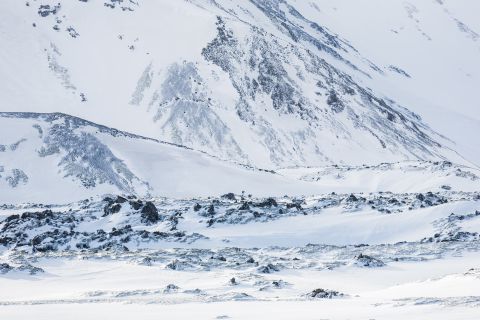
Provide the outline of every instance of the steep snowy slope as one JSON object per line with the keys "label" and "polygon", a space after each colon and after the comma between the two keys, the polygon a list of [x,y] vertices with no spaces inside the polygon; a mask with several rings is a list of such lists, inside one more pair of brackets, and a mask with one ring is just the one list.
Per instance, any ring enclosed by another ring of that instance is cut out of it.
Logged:
{"label": "steep snowy slope", "polygon": [[477,16],[480,9],[480,2],[466,0],[396,1],[367,0],[349,1],[317,0],[319,1],[293,1],[302,14],[316,22],[321,23],[349,40],[360,51],[380,65],[389,66],[384,75],[372,74],[372,86],[417,113],[431,126],[455,142],[457,150],[476,163],[480,164],[480,143],[475,133],[480,132],[480,105],[476,96],[477,89],[480,85],[480,21]]}
{"label": "steep snowy slope", "polygon": [[[368,50],[357,50],[347,36],[338,36],[342,19],[335,19],[335,13],[328,13],[330,20],[322,16],[321,1],[315,5],[321,9],[315,14],[315,6],[299,1],[234,1],[230,0],[212,1],[193,0],[183,1],[29,1],[25,3],[9,0],[0,3],[0,36],[4,49],[1,53],[0,71],[5,84],[1,89],[3,111],[62,112],[79,116],[112,127],[205,151],[218,157],[269,168],[296,165],[321,165],[335,163],[355,164],[389,162],[409,159],[466,161],[453,150],[458,150],[471,161],[476,161],[472,146],[460,147],[442,135],[444,127],[432,127],[413,112],[422,106],[422,102],[403,99],[386,85],[391,79],[408,78],[409,74],[384,56],[379,59]],[[336,22],[327,28],[323,20]],[[460,32],[454,23],[453,30]]]}

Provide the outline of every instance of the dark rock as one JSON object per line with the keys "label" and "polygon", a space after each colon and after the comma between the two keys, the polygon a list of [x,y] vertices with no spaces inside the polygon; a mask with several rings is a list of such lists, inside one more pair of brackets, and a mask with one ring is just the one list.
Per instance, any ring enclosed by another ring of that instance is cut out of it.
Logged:
{"label": "dark rock", "polygon": [[38,235],[34,237],[31,241],[31,245],[34,246],[38,245],[43,241],[43,237],[40,235]]}
{"label": "dark rock", "polygon": [[40,273],[44,273],[44,270],[38,267],[33,266],[29,264],[22,264],[21,266],[17,267],[17,270],[20,271],[27,271],[30,275],[34,275]]}
{"label": "dark rock", "polygon": [[44,210],[46,211],[38,212],[26,212],[21,215],[21,219],[29,219],[44,220],[48,218],[53,218],[54,216],[52,211],[50,210]]}
{"label": "dark rock", "polygon": [[7,217],[4,221],[4,223],[7,223],[18,220],[21,217],[17,214],[13,214],[15,215],[11,215]]}
{"label": "dark rock", "polygon": [[154,204],[149,201],[145,203],[145,204],[141,211],[142,222],[149,224],[152,224],[158,222],[160,217],[159,216],[158,211]]}
{"label": "dark rock", "polygon": [[143,202],[140,200],[133,200],[129,202],[130,206],[135,210],[139,210],[143,205]]}
{"label": "dark rock", "polygon": [[54,6],[46,5],[40,5],[39,9],[38,10],[38,14],[42,17],[46,17],[50,15],[50,14],[55,15],[59,10],[61,6],[59,2],[58,4]]}
{"label": "dark rock", "polygon": [[138,263],[138,264],[146,266],[151,266],[152,264],[152,259],[149,257],[145,257],[141,259]]}
{"label": "dark rock", "polygon": [[118,213],[121,209],[122,208],[121,204],[117,203],[113,203],[115,204],[111,204],[104,207],[104,213],[103,217],[105,217],[112,214]]}
{"label": "dark rock", "polygon": [[240,210],[249,210],[250,208],[249,204],[247,202],[243,202],[239,208],[237,209]]}
{"label": "dark rock", "polygon": [[349,202],[357,202],[359,200],[354,194],[350,194],[349,197],[346,198],[346,201]]}
{"label": "dark rock", "polygon": [[183,266],[182,266],[181,262],[180,262],[176,259],[166,265],[166,268],[173,270],[182,270]]}
{"label": "dark rock", "polygon": [[255,205],[258,207],[270,207],[274,206],[277,207],[278,205],[275,199],[273,198],[268,198],[263,201]]}
{"label": "dark rock", "polygon": [[116,200],[115,198],[115,203],[124,203],[128,201],[126,198],[119,196],[117,196]]}
{"label": "dark rock", "polygon": [[164,290],[164,293],[173,293],[178,291],[179,287],[173,284],[169,284],[169,286],[168,284]]}
{"label": "dark rock", "polygon": [[295,208],[299,211],[301,211],[303,209],[300,203],[296,202],[291,202],[293,203],[287,203],[286,205],[287,209]]}
{"label": "dark rock", "polygon": [[207,211],[209,215],[215,215],[215,209],[213,204],[209,206],[208,211]]}
{"label": "dark rock", "polygon": [[344,110],[345,106],[344,107],[343,103],[338,97],[335,91],[331,90],[327,99],[327,104],[331,107],[334,112],[338,113]]}
{"label": "dark rock", "polygon": [[221,196],[221,197],[228,200],[236,200],[236,198],[234,194],[235,193],[228,193]]}
{"label": "dark rock", "polygon": [[15,242],[15,240],[13,238],[9,237],[0,237],[0,245],[6,246]]}
{"label": "dark rock", "polygon": [[355,257],[356,262],[355,262],[358,266],[369,267],[381,267],[385,266],[385,263],[384,262],[380,260],[367,255],[361,254]]}
{"label": "dark rock", "polygon": [[11,271],[12,269],[13,271],[13,267],[11,266],[7,263],[0,263],[0,274],[5,274]]}
{"label": "dark rock", "polygon": [[265,266],[262,266],[258,268],[258,270],[260,273],[264,273],[268,274],[272,273],[277,272],[279,271],[278,267],[270,263]]}
{"label": "dark rock", "polygon": [[320,288],[312,291],[309,295],[310,297],[314,298],[327,299],[331,299],[335,297],[339,297],[343,296],[343,294],[338,292],[339,291],[328,290]]}
{"label": "dark rock", "polygon": [[122,228],[119,229],[113,228],[112,227],[112,231],[108,234],[111,236],[120,236],[125,235],[131,232],[132,232],[132,227],[129,225],[127,225]]}

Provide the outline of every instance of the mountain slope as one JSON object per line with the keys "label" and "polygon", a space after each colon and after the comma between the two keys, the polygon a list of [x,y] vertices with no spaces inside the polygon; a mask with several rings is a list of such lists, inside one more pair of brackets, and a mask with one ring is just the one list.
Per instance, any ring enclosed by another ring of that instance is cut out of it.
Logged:
{"label": "mountain slope", "polygon": [[[2,2],[2,41],[5,45],[1,68],[7,84],[1,92],[5,100],[2,111],[65,112],[112,127],[205,151],[219,157],[268,168],[339,163],[352,164],[391,162],[410,159],[466,161],[453,151],[458,147],[408,109],[411,105],[398,103],[384,93],[383,81],[397,77],[408,78],[408,73],[393,64],[378,65],[353,46],[350,42],[322,24],[318,15],[307,14],[304,4],[293,1],[185,1],[106,1],[33,1],[26,4],[10,0]],[[476,159],[467,151],[471,162]]]}
{"label": "mountain slope", "polygon": [[177,197],[186,197],[219,195],[230,192],[240,193],[244,191],[262,195],[298,194],[325,190],[320,186],[312,186],[308,183],[286,178],[274,173],[222,161],[200,152],[138,136],[102,126],[74,117],[62,114],[0,113],[0,133],[2,140],[0,147],[0,203],[34,202],[41,203],[56,201],[63,203],[70,201],[76,201],[100,194],[115,193]]}

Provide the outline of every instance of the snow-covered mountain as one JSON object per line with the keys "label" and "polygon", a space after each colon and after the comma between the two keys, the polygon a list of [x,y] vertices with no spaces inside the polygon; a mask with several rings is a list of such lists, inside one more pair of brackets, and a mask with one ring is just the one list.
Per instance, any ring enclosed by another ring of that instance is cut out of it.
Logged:
{"label": "snow-covered mountain", "polygon": [[[479,164],[475,139],[456,134],[450,137],[443,121],[435,121],[429,109],[438,99],[426,99],[435,94],[425,77],[426,69],[401,56],[377,54],[375,47],[383,46],[386,31],[392,40],[390,47],[420,45],[431,56],[453,39],[463,38],[461,57],[478,56],[478,36],[469,25],[477,23],[452,10],[460,7],[452,2],[423,4],[419,7],[401,2],[401,14],[392,9],[385,9],[386,14],[396,13],[397,20],[377,25],[382,42],[345,31],[343,20],[349,18],[353,10],[369,12],[363,5],[346,2],[198,0],[178,1],[45,1],[1,1],[3,53],[0,68],[5,84],[1,89],[3,111],[60,112],[77,116],[111,127],[200,150],[221,158],[267,168],[344,163],[357,165],[406,160],[446,160]],[[469,75],[449,91],[457,100],[449,101],[469,122],[470,129],[478,129],[479,117],[471,100],[462,98],[465,89],[478,82],[479,61],[470,59],[460,64],[469,66]],[[435,10],[428,16],[445,24],[441,30],[424,30],[433,22],[421,16],[424,10]],[[426,63],[431,57],[420,54],[416,63]],[[450,70],[457,62],[441,62]]]}
{"label": "snow-covered mountain", "polygon": [[166,317],[176,319],[306,319],[319,318],[406,319],[478,319],[480,272],[480,106],[476,92],[480,86],[480,1],[454,0],[0,0],[0,286],[0,319],[125,319]]}

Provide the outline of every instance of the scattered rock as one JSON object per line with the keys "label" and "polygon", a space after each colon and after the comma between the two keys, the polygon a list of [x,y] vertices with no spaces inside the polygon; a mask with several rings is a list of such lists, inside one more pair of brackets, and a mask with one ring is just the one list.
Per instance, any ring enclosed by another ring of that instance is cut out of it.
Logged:
{"label": "scattered rock", "polygon": [[277,201],[273,198],[268,198],[261,202],[256,204],[255,206],[258,207],[273,207],[271,206],[277,207],[278,205]]}
{"label": "scattered rock", "polygon": [[168,284],[170,285],[167,285],[163,292],[166,293],[174,293],[178,291],[179,287],[173,284]]}
{"label": "scattered rock", "polygon": [[373,257],[367,255],[361,254],[355,257],[356,262],[354,263],[359,266],[366,267],[381,267],[385,266],[385,263],[382,261]]}
{"label": "scattered rock", "polygon": [[233,193],[228,193],[223,195],[222,194],[221,198],[229,200],[234,200],[232,201],[236,200],[235,194]]}
{"label": "scattered rock", "polygon": [[9,272],[14,269],[14,268],[7,263],[0,263],[0,274],[5,274]]}
{"label": "scattered rock", "polygon": [[329,290],[320,288],[314,290],[310,293],[308,295],[312,298],[327,299],[331,299],[337,297],[342,297],[345,295],[337,291]]}
{"label": "scattered rock", "polygon": [[263,273],[269,274],[272,273],[280,271],[279,268],[274,265],[270,263],[265,266],[262,266],[258,268],[258,272]]}
{"label": "scattered rock", "polygon": [[46,17],[50,15],[50,14],[55,15],[59,11],[61,7],[60,3],[57,3],[59,4],[53,6],[47,5],[40,5],[40,6],[38,10],[38,14],[42,17]]}

